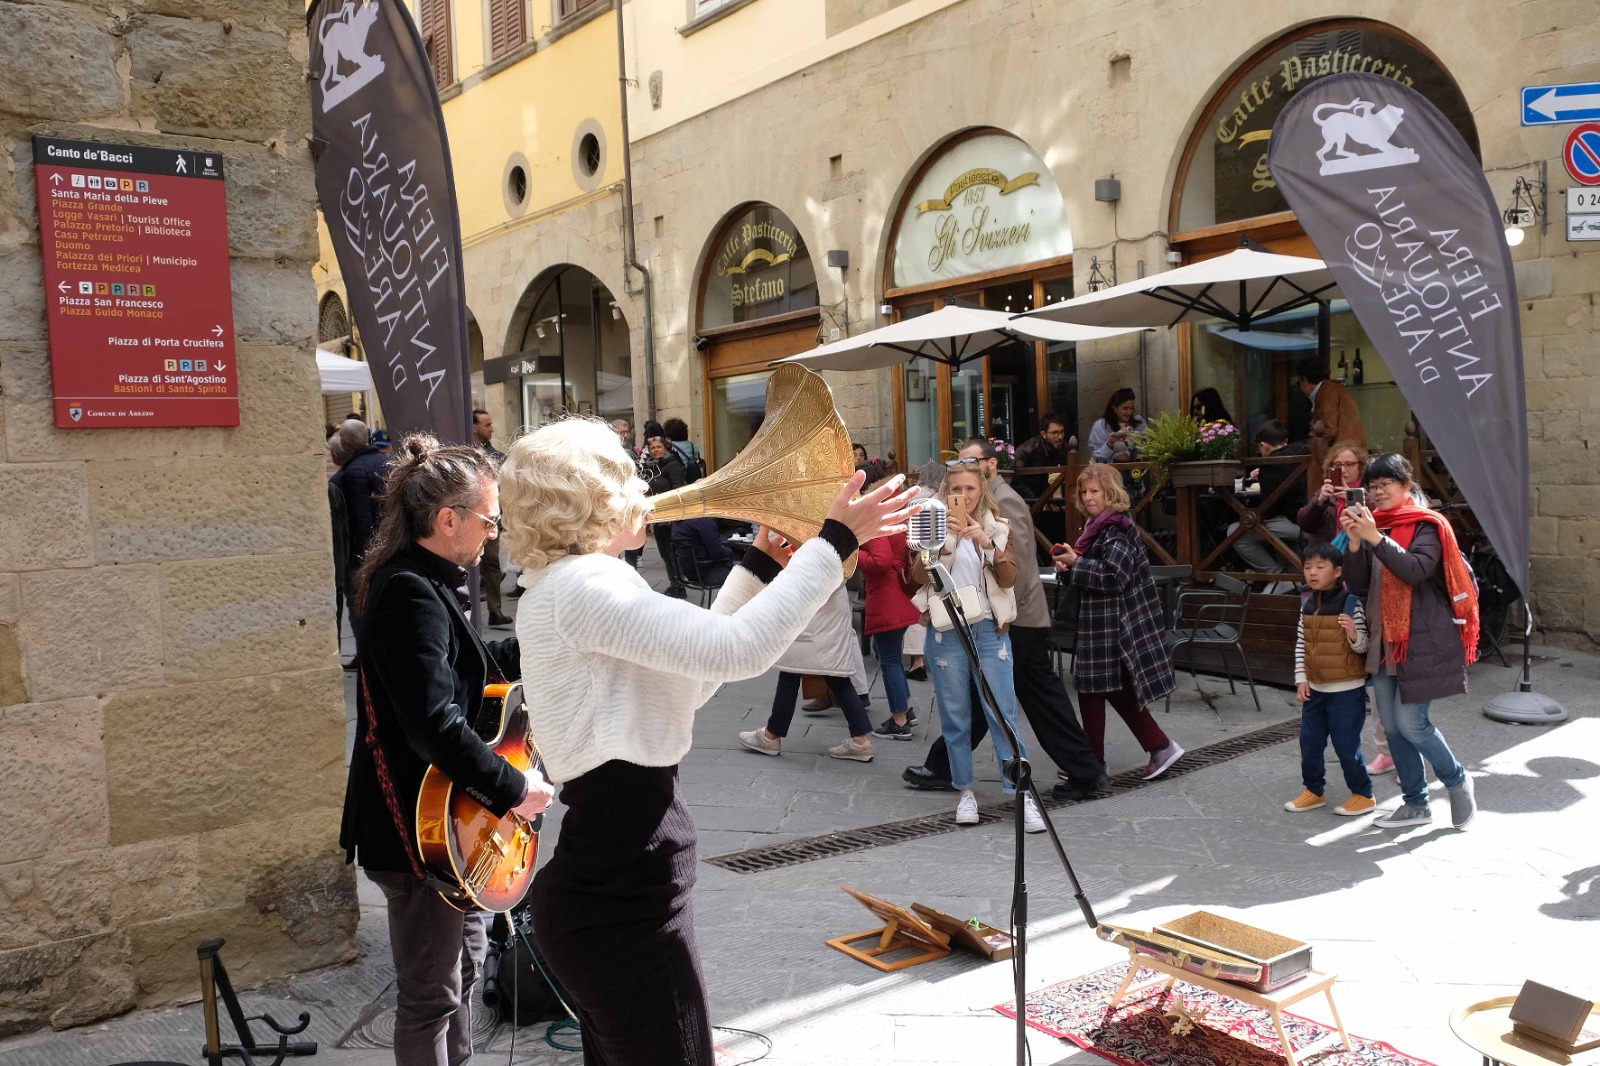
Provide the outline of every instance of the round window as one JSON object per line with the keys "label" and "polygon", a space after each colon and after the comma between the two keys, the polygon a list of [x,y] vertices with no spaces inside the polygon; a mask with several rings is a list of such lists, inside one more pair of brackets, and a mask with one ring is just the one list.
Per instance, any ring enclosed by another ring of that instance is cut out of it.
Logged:
{"label": "round window", "polygon": [[521,152],[513,152],[507,159],[503,169],[502,184],[502,196],[505,209],[510,217],[518,217],[525,213],[531,197],[531,167],[526,157]]}
{"label": "round window", "polygon": [[586,192],[595,190],[603,179],[607,161],[607,145],[606,132],[597,120],[590,118],[581,122],[573,133],[570,161],[572,176],[579,188]]}

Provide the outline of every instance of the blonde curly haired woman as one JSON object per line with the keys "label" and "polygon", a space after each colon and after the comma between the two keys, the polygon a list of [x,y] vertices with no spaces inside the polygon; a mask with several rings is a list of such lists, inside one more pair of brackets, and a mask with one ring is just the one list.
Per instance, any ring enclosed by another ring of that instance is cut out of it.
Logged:
{"label": "blonde curly haired woman", "polygon": [[523,569],[517,631],[534,736],[567,810],[551,861],[537,874],[532,892],[534,924],[540,949],[580,1019],[586,1063],[713,1066],[713,1052],[705,987],[694,940],[691,892],[695,877],[695,827],[679,791],[677,763],[689,751],[694,714],[725,681],[754,677],[769,670],[842,580],[841,563],[864,541],[903,528],[909,494],[900,492],[898,479],[854,500],[863,479],[859,472],[845,483],[817,537],[791,552],[766,531],[727,580],[711,610],[657,594],[619,555],[643,544],[650,503],[615,432],[599,421],[572,419],[545,426],[513,442],[501,470],[501,504],[509,556]]}

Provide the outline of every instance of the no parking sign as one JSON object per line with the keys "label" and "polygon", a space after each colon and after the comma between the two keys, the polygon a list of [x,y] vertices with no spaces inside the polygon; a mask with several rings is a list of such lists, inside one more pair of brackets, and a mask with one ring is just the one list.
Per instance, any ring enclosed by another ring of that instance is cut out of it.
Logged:
{"label": "no parking sign", "polygon": [[1600,124],[1590,122],[1580,124],[1573,129],[1566,140],[1563,151],[1563,160],[1566,170],[1572,179],[1585,186],[1600,186]]}

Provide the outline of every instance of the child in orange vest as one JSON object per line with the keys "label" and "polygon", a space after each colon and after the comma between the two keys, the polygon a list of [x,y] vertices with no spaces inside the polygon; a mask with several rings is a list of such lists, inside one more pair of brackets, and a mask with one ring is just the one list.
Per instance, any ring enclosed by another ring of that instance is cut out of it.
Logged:
{"label": "child in orange vest", "polygon": [[1300,740],[1302,760],[1303,793],[1283,806],[1289,812],[1308,811],[1325,806],[1325,748],[1331,739],[1351,795],[1334,809],[1335,815],[1357,816],[1374,810],[1371,779],[1360,752],[1361,734],[1366,712],[1366,679],[1365,656],[1370,641],[1361,599],[1349,591],[1342,579],[1343,552],[1327,543],[1309,544],[1303,555],[1304,588],[1297,628],[1295,671],[1298,698],[1303,704]]}

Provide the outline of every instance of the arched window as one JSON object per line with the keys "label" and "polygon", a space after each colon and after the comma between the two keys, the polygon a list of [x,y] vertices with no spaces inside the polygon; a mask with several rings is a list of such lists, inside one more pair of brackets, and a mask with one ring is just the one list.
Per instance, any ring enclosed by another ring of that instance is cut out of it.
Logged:
{"label": "arched window", "polygon": [[815,346],[820,315],[815,266],[800,230],[780,209],[763,202],[738,207],[722,224],[707,247],[701,272],[697,313],[696,347],[703,353],[704,437],[703,450],[713,468],[729,461],[748,442],[763,419],[765,388],[771,361]]}
{"label": "arched window", "polygon": [[[1182,154],[1168,211],[1172,245],[1192,262],[1231,250],[1243,236],[1284,254],[1317,256],[1264,164],[1273,123],[1292,95],[1322,77],[1350,70],[1396,79],[1423,94],[1453,123],[1476,153],[1479,143],[1469,107],[1455,81],[1424,44],[1393,27],[1367,20],[1342,20],[1301,27],[1243,60],[1209,103]],[[1215,387],[1244,434],[1246,454],[1255,454],[1254,433],[1267,420],[1283,421],[1293,442],[1309,438],[1311,403],[1298,386],[1300,361],[1318,350],[1316,309],[1305,307],[1242,332],[1219,322],[1179,328],[1179,385],[1185,397],[1202,388]],[[1401,450],[1405,444],[1411,412],[1378,354],[1342,298],[1332,302],[1329,375],[1348,387],[1361,415],[1366,437],[1374,449]]]}
{"label": "arched window", "polygon": [[515,379],[520,387],[522,426],[533,429],[566,413],[597,416],[606,420],[623,419],[634,422],[629,328],[619,304],[601,281],[579,266],[563,266],[546,272],[530,286],[519,306],[528,309],[514,352],[501,362],[507,380]]}
{"label": "arched window", "polygon": [[1476,154],[1478,141],[1467,100],[1438,60],[1420,43],[1391,26],[1364,20],[1344,20],[1305,27],[1271,44],[1243,62],[1214,97],[1190,138],[1180,165],[1172,207],[1171,230],[1177,240],[1198,230],[1283,214],[1289,209],[1265,164],[1273,122],[1295,93],[1322,77],[1350,70],[1396,79],[1427,97],[1458,129]]}
{"label": "arched window", "polygon": [[[895,213],[885,269],[886,293],[898,320],[928,313],[955,299],[997,310],[1019,312],[1072,296],[1072,238],[1060,190],[1047,164],[1029,144],[1004,130],[981,128],[960,132],[941,143],[911,176]],[[921,466],[970,435],[998,437],[1019,445],[1039,431],[1041,415],[1055,414],[1076,434],[1078,405],[1075,345],[1014,342],[955,371],[926,358],[914,359],[895,375],[894,437],[901,466]]]}

